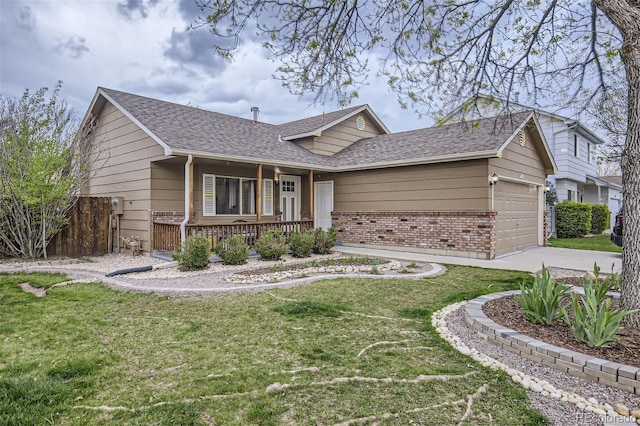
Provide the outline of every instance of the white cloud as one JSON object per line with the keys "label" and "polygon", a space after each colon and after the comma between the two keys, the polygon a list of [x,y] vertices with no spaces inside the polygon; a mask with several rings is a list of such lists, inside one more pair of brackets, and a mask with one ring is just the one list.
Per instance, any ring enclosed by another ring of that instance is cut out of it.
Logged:
{"label": "white cloud", "polygon": [[[59,80],[64,80],[63,93],[71,104],[76,106],[79,114],[83,115],[98,86],[107,87],[184,104],[188,103],[204,108],[249,118],[251,106],[258,105],[261,110],[260,120],[278,123],[337,109],[336,104],[313,105],[313,94],[300,99],[288,93],[272,75],[276,65],[269,60],[258,43],[250,40],[243,43],[233,62],[227,64],[213,55],[212,40],[206,28],[186,31],[196,9],[188,2],[127,0],[122,2],[106,1],[25,1],[1,0],[0,5],[0,92],[7,96],[20,96],[25,88],[33,90],[43,86],[51,87]],[[357,103],[369,103],[389,128],[395,131],[427,126],[431,122],[421,121],[413,112],[401,110],[382,78],[371,77],[368,85],[362,88]]]}

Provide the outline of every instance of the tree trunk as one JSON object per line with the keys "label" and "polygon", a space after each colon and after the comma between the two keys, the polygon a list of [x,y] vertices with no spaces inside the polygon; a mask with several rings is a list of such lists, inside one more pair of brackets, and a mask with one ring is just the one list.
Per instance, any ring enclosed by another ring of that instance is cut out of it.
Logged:
{"label": "tree trunk", "polygon": [[[625,147],[623,151],[621,162],[623,177],[623,209],[624,213],[622,266],[623,272],[621,304],[625,310],[640,309],[640,238],[640,181],[640,62],[640,46],[636,42],[635,46],[625,46],[622,54],[626,69],[629,89],[628,98],[628,126]],[[640,311],[627,317],[627,324],[636,328],[640,328]]]}
{"label": "tree trunk", "polygon": [[[640,25],[640,6],[635,2],[630,2],[619,0],[593,0],[596,5],[611,21],[621,33],[623,42],[620,50],[621,58],[625,68],[628,87],[628,116],[626,140],[621,159],[621,166],[623,177],[623,207],[624,215],[623,238],[621,306],[627,310],[640,309],[640,238],[640,170]],[[640,328],[640,311],[627,317],[627,325],[636,328]]]}

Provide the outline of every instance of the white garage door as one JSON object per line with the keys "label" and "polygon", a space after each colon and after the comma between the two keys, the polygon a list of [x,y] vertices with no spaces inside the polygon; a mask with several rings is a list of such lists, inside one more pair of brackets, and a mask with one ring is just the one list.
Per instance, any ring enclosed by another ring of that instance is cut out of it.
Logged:
{"label": "white garage door", "polygon": [[538,245],[539,222],[538,217],[538,200],[537,187],[530,185],[504,181],[499,181],[495,189],[495,207],[497,211],[496,222],[496,256],[502,255]]}

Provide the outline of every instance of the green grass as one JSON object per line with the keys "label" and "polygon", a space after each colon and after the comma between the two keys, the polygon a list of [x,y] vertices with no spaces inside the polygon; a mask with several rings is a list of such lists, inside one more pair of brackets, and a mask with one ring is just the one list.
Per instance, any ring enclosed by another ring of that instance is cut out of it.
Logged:
{"label": "green grass", "polygon": [[[17,284],[26,281],[43,286],[64,280],[64,276],[0,274],[0,425],[112,425],[230,425],[333,424],[359,418],[371,418],[361,424],[456,424],[465,415],[467,397],[487,385],[486,392],[476,395],[471,414],[462,424],[547,424],[546,419],[530,407],[525,392],[502,373],[486,369],[453,349],[437,335],[430,323],[430,313],[451,302],[489,292],[516,288],[528,274],[455,266],[442,276],[419,280],[339,279],[322,281],[294,288],[216,297],[175,297],[119,292],[97,284],[79,284],[50,288],[46,297],[38,298],[21,290]],[[449,380],[415,381],[421,375],[451,375]],[[269,393],[267,387],[276,383],[288,385]]]}
{"label": "green grass", "polygon": [[553,238],[549,239],[549,246],[554,247],[575,249],[600,251],[620,253],[622,252],[622,248],[611,242],[609,235],[598,235],[596,236],[581,238],[573,238],[561,239]]}

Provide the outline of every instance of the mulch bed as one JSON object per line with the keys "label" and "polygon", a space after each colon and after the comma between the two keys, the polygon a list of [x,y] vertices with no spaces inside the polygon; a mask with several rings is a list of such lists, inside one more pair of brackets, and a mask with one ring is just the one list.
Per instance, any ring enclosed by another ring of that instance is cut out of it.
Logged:
{"label": "mulch bed", "polygon": [[[521,307],[513,295],[493,300],[483,306],[484,313],[495,322],[525,335],[544,342],[591,356],[640,368],[640,329],[628,328],[621,328],[616,337],[618,344],[608,348],[591,348],[587,345],[577,341],[566,324],[561,320],[554,325],[548,326],[531,323],[524,315]],[[616,306],[616,300],[611,306]],[[573,280],[562,280],[566,282]]]}

